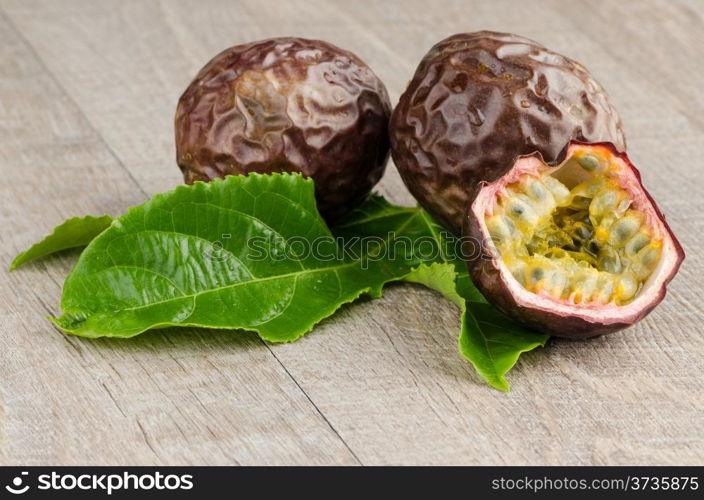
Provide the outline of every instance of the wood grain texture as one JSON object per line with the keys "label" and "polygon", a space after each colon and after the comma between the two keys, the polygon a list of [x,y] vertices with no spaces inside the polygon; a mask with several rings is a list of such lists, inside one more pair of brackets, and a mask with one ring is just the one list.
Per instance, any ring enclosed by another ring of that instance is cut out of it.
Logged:
{"label": "wood grain texture", "polygon": [[[704,97],[700,89],[704,76],[704,5],[701,1],[571,2],[447,1],[427,12],[427,1],[107,1],[66,1],[0,0],[0,156],[4,262],[66,216],[106,212],[114,214],[181,181],[174,159],[172,119],[177,98],[199,68],[219,50],[237,43],[281,34],[321,38],[358,53],[386,83],[395,103],[421,57],[435,41],[455,32],[491,29],[521,33],[583,62],[606,87],[624,118],[631,156],[689,254],[664,303],[642,322],[622,333],[590,341],[551,341],[546,348],[524,355],[509,376],[514,390],[504,395],[483,384],[457,352],[458,312],[434,293],[417,286],[393,286],[380,301],[362,301],[345,308],[298,343],[266,346],[251,335],[195,330],[169,330],[126,341],[92,341],[60,335],[42,317],[58,311],[60,285],[76,257],[75,251],[11,273],[0,273],[0,462],[8,464],[195,464],[328,463],[355,464],[702,464],[704,456],[704,351],[702,294],[704,213]],[[409,204],[413,202],[391,164],[379,188],[393,201]]]}

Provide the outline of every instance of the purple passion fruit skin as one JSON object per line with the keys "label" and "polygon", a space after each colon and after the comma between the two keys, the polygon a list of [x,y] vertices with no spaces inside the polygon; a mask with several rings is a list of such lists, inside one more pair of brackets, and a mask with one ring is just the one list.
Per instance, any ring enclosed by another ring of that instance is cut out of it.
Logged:
{"label": "purple passion fruit skin", "polygon": [[504,176],[493,182],[480,182],[472,191],[464,222],[465,235],[483,243],[482,252],[467,263],[470,275],[487,300],[514,319],[540,331],[561,337],[586,338],[613,332],[632,325],[647,315],[664,298],[667,285],[677,272],[684,258],[684,252],[654,201],[642,184],[640,175],[625,153],[621,153],[610,143],[591,144],[572,142],[567,149],[564,162],[550,167],[538,153],[520,157]]}
{"label": "purple passion fruit skin", "polygon": [[407,187],[422,206],[451,231],[459,235],[467,200],[466,188],[479,182],[497,180],[511,167],[518,156],[538,152],[548,163],[559,162],[563,156],[565,146],[573,139],[589,142],[610,141],[622,152],[627,147],[620,119],[601,85],[593,79],[582,65],[531,40],[517,35],[482,31],[452,36],[438,43],[424,56],[392,115],[390,129],[393,159]]}
{"label": "purple passion fruit skin", "polygon": [[314,180],[319,210],[329,220],[333,220],[355,207],[365,199],[383,174],[388,156],[388,124],[391,107],[385,86],[366,64],[353,54],[323,41],[294,38],[275,38],[232,47],[215,56],[199,73],[180,98],[175,119],[177,161],[187,183],[210,180],[232,174],[298,172]]}

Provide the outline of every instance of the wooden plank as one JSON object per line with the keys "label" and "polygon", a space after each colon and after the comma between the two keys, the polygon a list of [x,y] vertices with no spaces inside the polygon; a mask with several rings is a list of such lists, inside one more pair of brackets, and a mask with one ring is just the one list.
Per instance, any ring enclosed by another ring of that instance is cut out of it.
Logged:
{"label": "wooden plank", "polygon": [[[143,190],[151,195],[180,181],[173,159],[172,117],[178,95],[202,64],[221,49],[243,41],[286,34],[326,39],[361,55],[387,84],[395,102],[419,60],[434,42],[455,32],[487,28],[521,33],[584,62],[607,88],[625,119],[631,154],[686,248],[695,249],[702,245],[701,161],[704,145],[698,112],[702,110],[695,79],[701,80],[704,63],[693,56],[701,45],[701,2],[607,2],[585,9],[582,3],[549,0],[529,3],[447,1],[429,10],[423,1],[345,1],[257,2],[67,2],[3,1],[2,6],[58,81]],[[515,390],[507,395],[488,389],[456,351],[457,311],[432,292],[414,286],[394,286],[382,300],[351,305],[298,343],[270,347],[277,358],[362,463],[603,464],[697,464],[704,458],[701,405],[704,400],[701,290],[702,258],[691,252],[665,303],[643,322],[623,333],[587,342],[554,341],[546,348],[524,356],[511,376]],[[227,462],[223,455],[206,456],[189,448],[203,439],[207,422],[226,433],[265,416],[287,414],[280,400],[245,395],[267,390],[270,381],[244,377],[255,361],[244,356],[257,344],[225,345],[226,334],[200,333],[196,342],[188,333],[168,332],[174,346],[140,350],[140,342],[154,342],[159,334],[119,344],[69,340],[85,349],[101,351],[102,358],[91,365],[95,378],[108,377],[111,391],[116,379],[105,364],[127,352],[144,354],[143,364],[168,363],[150,387],[124,386],[121,400],[153,398],[155,386],[168,393],[195,383],[223,405],[237,405],[238,412],[202,418],[181,407],[194,437],[188,444],[174,429],[161,435],[160,459],[174,463]],[[200,360],[206,345],[211,359],[229,356],[221,376],[243,377],[224,389],[190,365],[181,370],[166,358],[174,350],[187,359]],[[248,449],[241,462],[269,461],[277,439],[265,435]],[[395,202],[412,202],[392,167],[380,186]],[[119,441],[147,463],[154,458],[140,449],[139,435]],[[339,451],[323,456],[319,445],[304,458],[312,462],[350,457]],[[160,399],[145,407],[137,404],[129,409],[136,416],[164,410]],[[217,435],[206,446],[219,446],[223,436]],[[141,373],[129,359],[127,372]],[[281,438],[301,426],[281,430]]]}
{"label": "wooden plank", "polygon": [[[52,328],[44,316],[57,314],[62,282],[77,255],[76,251],[10,273],[0,272],[0,464],[62,464],[319,463],[357,463],[351,453],[264,344],[251,335],[192,330],[144,335],[135,342],[108,340],[93,342],[67,336]],[[70,98],[64,92],[4,15],[0,15],[0,154],[3,237],[2,262],[5,267],[17,251],[44,234],[54,224],[71,215],[89,213],[119,213],[146,196]]]}

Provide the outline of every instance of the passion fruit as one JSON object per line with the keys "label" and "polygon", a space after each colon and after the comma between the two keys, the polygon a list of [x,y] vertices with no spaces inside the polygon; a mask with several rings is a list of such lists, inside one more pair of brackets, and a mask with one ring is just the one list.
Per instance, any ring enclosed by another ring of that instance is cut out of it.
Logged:
{"label": "passion fruit", "polygon": [[210,180],[232,174],[298,172],[314,179],[319,209],[328,220],[337,218],[363,201],[383,174],[388,156],[388,124],[391,108],[385,86],[366,64],[355,55],[323,41],[297,38],[274,38],[232,47],[222,52],[203,67],[180,98],[175,116],[177,161],[187,183]]}
{"label": "passion fruit", "polygon": [[581,64],[549,50],[538,43],[518,35],[482,31],[452,36],[438,43],[424,56],[392,115],[390,129],[393,159],[407,187],[422,206],[451,231],[459,235],[467,200],[467,186],[498,179],[511,167],[518,156],[538,152],[549,163],[559,162],[563,158],[566,145],[573,139],[589,142],[611,141],[619,151],[624,151],[626,146],[620,118],[602,87]]}
{"label": "passion fruit", "polygon": [[522,156],[497,181],[480,183],[472,190],[465,218],[465,235],[483,243],[481,255],[477,255],[467,264],[473,281],[491,303],[516,320],[547,333],[564,337],[586,338],[616,331],[633,324],[649,313],[665,296],[666,286],[674,276],[684,258],[684,252],[655,202],[642,185],[640,174],[625,153],[621,153],[610,143],[591,144],[572,142],[566,150],[565,160],[555,166],[548,165],[540,153]]}

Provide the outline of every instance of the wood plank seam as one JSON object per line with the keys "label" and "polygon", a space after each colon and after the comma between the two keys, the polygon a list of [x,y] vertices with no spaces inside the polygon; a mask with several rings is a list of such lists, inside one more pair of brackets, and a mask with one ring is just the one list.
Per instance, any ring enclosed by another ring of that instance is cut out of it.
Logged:
{"label": "wood plank seam", "polygon": [[361,460],[349,444],[341,435],[338,430],[334,427],[329,419],[304,389],[299,382],[293,375],[286,366],[263,339],[260,339],[261,342],[273,356],[289,377],[300,390],[320,416],[321,416],[330,429],[341,441],[359,465],[364,465]]}

